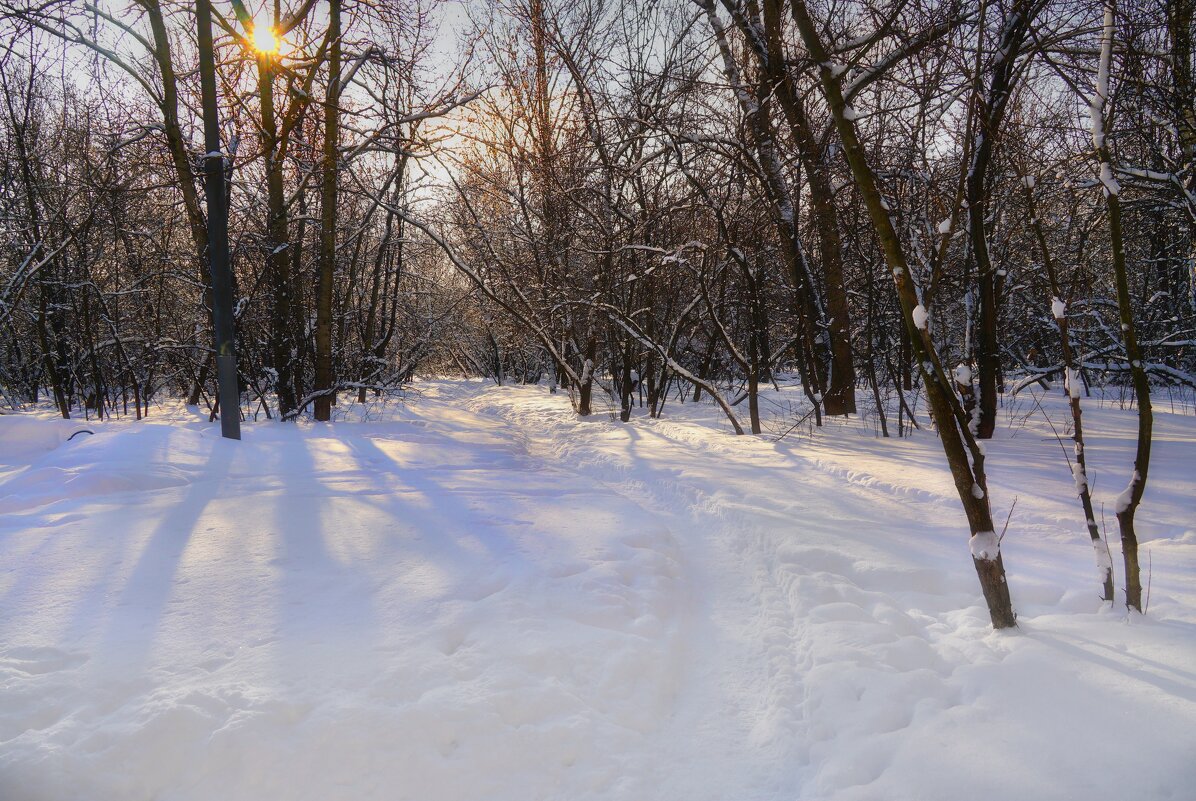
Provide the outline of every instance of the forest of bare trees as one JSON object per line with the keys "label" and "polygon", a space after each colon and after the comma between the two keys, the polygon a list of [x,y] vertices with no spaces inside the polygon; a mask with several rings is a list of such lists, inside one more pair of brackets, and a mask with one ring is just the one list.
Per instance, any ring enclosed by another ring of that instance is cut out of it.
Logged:
{"label": "forest of bare trees", "polygon": [[[1084,473],[1082,402],[1092,387],[1111,388],[1137,404],[1139,431],[1135,469],[1117,503],[1128,605],[1143,605],[1133,520],[1150,468],[1151,393],[1196,386],[1196,125],[1193,0],[498,0],[468,4],[394,0],[279,0],[251,3],[212,1],[242,416],[330,419],[332,405],[398,392],[420,370],[547,384],[570,397],[579,416],[610,407],[621,417],[667,415],[669,404],[713,400],[736,433],[763,432],[762,399],[780,379],[800,381],[811,423],[836,415],[867,415],[884,436],[900,436],[930,413],[969,523],[973,559],[996,627],[1015,624],[986,480],[984,440],[993,435],[1002,397],[1036,384],[1070,393],[1070,457],[1080,503],[1112,601],[1111,567]],[[0,0],[4,48],[0,55],[0,325],[0,387],[6,407],[51,402],[66,416],[145,416],[159,400],[176,397],[218,414],[195,6],[172,0]]]}

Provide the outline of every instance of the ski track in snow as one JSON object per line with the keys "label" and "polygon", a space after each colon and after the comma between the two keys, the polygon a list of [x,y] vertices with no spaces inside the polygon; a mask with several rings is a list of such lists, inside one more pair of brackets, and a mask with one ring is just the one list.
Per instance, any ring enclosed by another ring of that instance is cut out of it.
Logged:
{"label": "ski track in snow", "polygon": [[[1021,629],[992,633],[969,564],[962,516],[932,439],[882,442],[841,436],[779,443],[722,434],[715,411],[690,404],[626,426],[571,415],[566,399],[537,388],[489,388],[477,383],[428,382],[393,421],[305,426],[253,425],[240,445],[219,440],[216,426],[195,422],[90,425],[98,435],[64,443],[79,422],[0,417],[0,798],[9,801],[252,799],[953,799],[1186,798],[1196,784],[1196,591],[1196,532],[1191,529],[1191,419],[1164,415],[1142,529],[1158,531],[1151,615],[1135,620],[1097,604],[1090,555],[1055,447],[1029,435],[990,446],[997,515],[1021,492],[1006,549]],[[1109,424],[1108,453],[1124,448],[1124,431]],[[1090,410],[1093,433],[1115,413]],[[1102,441],[1095,438],[1089,453],[1100,476]]]}

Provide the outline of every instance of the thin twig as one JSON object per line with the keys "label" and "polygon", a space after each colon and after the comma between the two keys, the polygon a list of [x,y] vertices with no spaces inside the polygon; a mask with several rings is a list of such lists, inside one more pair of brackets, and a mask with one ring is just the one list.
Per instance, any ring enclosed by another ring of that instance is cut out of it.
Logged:
{"label": "thin twig", "polygon": [[999,546],[1004,537],[1010,523],[1012,515],[1019,497],[1015,496],[1012,503],[1005,522],[1004,526],[1000,535],[998,538],[998,546]]}
{"label": "thin twig", "polygon": [[814,412],[813,408],[786,430],[773,441],[778,442],[784,439],[787,435],[806,422]]}
{"label": "thin twig", "polygon": [[1053,423],[1053,422],[1042,406],[1038,395],[1030,393],[1036,408],[1040,411],[1050,427],[1064,455],[1066,461],[1070,469],[1071,463],[1071,458],[1061,436]]}
{"label": "thin twig", "polygon": [[1142,614],[1144,615],[1148,612],[1150,600],[1150,592],[1152,580],[1152,552],[1148,549],[1148,580],[1147,585],[1146,598]]}

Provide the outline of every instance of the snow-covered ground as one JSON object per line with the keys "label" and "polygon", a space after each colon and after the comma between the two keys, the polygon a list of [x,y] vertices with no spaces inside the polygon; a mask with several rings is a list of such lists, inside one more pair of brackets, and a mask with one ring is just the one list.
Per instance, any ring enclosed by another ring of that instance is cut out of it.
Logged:
{"label": "snow-covered ground", "polygon": [[[933,436],[881,440],[854,424],[776,439],[732,436],[712,406],[670,403],[664,420],[577,419],[563,396],[539,388],[428,380],[410,401],[370,422],[247,425],[242,443],[225,442],[205,419],[185,416],[97,425],[13,415],[0,417],[0,799],[7,801],[280,801],[618,799],[633,801],[1192,799],[1196,784],[1196,417],[1159,413],[1153,471],[1138,524],[1150,575],[1150,611],[1145,618],[1100,604],[1094,560],[1059,444],[1024,397],[989,449],[995,512],[1002,521],[1017,496],[1004,547],[1020,628],[995,634],[980,601],[960,509]],[[1110,504],[1129,476],[1133,414],[1092,403],[1085,418],[1098,503]],[[1042,405],[1063,432],[1066,408],[1053,396]]]}

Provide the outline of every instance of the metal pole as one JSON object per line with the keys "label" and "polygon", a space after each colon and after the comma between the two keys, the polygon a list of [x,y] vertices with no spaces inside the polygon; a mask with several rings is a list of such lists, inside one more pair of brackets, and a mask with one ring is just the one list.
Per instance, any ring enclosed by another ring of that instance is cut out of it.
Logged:
{"label": "metal pole", "polygon": [[206,152],[204,162],[207,209],[209,272],[212,285],[213,323],[215,337],[219,403],[222,437],[240,440],[239,384],[236,358],[231,273],[228,239],[228,208],[220,134],[216,88],[210,0],[196,0],[199,59]]}

